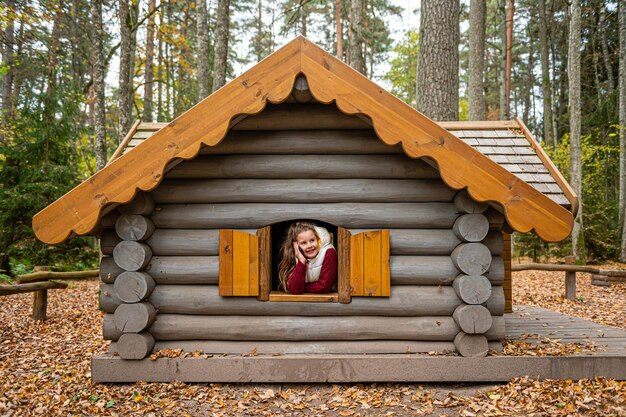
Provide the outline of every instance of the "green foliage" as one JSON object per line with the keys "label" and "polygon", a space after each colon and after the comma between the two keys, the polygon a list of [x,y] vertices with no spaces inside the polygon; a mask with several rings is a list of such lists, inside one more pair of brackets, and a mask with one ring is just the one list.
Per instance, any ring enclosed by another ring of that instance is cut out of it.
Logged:
{"label": "green foliage", "polygon": [[[617,188],[615,182],[618,177],[619,169],[619,140],[617,134],[605,135],[602,130],[596,129],[593,133],[587,134],[581,138],[581,149],[583,193],[580,197],[583,207],[583,227],[584,245],[588,261],[595,262],[612,259],[616,259],[619,254],[620,238],[620,230],[618,220],[619,196],[615,191]],[[534,235],[516,235],[516,253],[521,256],[529,256],[536,260],[541,259],[546,260],[552,257],[559,257],[571,253],[571,242],[564,242],[556,244],[547,244]],[[570,169],[570,148],[569,135],[565,135],[559,143],[557,149],[548,154],[568,180]]]}
{"label": "green foliage", "polygon": [[419,40],[419,33],[416,29],[406,32],[402,40],[394,46],[392,52],[396,55],[390,62],[390,69],[382,78],[391,84],[391,88],[390,92],[414,108],[416,104],[415,99],[416,88],[415,84],[418,52]]}

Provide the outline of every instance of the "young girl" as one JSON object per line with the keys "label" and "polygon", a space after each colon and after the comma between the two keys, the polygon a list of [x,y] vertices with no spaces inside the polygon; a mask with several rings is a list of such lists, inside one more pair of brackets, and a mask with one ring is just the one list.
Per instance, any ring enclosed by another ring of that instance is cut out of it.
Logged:
{"label": "young girl", "polygon": [[295,222],[290,225],[285,241],[282,247],[282,257],[279,268],[280,287],[292,294],[300,294],[304,292],[317,293],[329,293],[337,278],[337,253],[330,241],[330,235],[326,229],[309,222]]}

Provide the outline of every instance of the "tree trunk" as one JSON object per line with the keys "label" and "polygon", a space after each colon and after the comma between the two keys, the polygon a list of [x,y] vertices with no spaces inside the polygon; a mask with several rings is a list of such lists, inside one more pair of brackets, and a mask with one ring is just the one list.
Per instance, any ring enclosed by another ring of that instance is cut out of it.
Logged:
{"label": "tree trunk", "polygon": [[119,74],[118,99],[118,136],[120,140],[124,137],[131,127],[131,102],[130,98],[131,92],[131,33],[132,21],[129,8],[129,0],[119,0],[118,9],[118,13],[120,24],[120,51]]}
{"label": "tree trunk", "polygon": [[361,73],[365,72],[364,58],[363,53],[364,48],[363,27],[364,0],[351,0],[350,5],[349,45],[349,65],[353,68]]}
{"label": "tree trunk", "polygon": [[506,23],[507,19],[506,0],[499,0],[499,13],[502,19],[500,27],[500,53],[501,51],[500,60],[500,95],[499,99],[500,111],[499,119],[508,119],[508,112],[506,106],[507,99],[506,92],[506,73],[507,27]]}
{"label": "tree trunk", "polygon": [[550,148],[556,148],[556,142],[553,134],[552,113],[552,96],[549,66],[548,33],[548,18],[546,14],[546,0],[539,0],[539,20],[540,26],[539,30],[540,46],[540,53],[542,76],[543,113],[544,143]]}
{"label": "tree trunk", "polygon": [[[13,84],[14,70],[13,66],[14,62],[14,31],[15,9],[15,0],[7,0],[5,13],[7,18],[6,27],[3,36],[4,49],[2,51],[3,60],[2,67],[7,71],[2,77],[2,119],[8,121],[12,118],[13,110]],[[3,138],[3,134],[0,134],[0,138]]]}
{"label": "tree trunk", "polygon": [[607,76],[607,91],[610,97],[612,96],[614,91],[614,82],[613,71],[610,58],[610,53],[607,40],[607,32],[609,29],[606,24],[606,12],[604,2],[600,6],[600,15],[599,24],[601,40],[601,44],[603,59]]}
{"label": "tree trunk", "polygon": [[149,15],[147,28],[145,73],[144,96],[144,100],[143,117],[144,121],[150,122],[154,120],[153,115],[153,94],[154,72],[154,47],[155,25],[155,18],[156,0],[150,0],[148,13]]}
{"label": "tree trunk", "polygon": [[469,93],[469,116],[470,120],[485,120],[485,115],[484,84],[483,85],[484,63],[484,51],[486,20],[486,4],[485,0],[470,0],[470,7],[469,51],[469,83],[468,87]]}
{"label": "tree trunk", "polygon": [[96,169],[100,170],[107,164],[106,139],[105,112],[105,86],[104,73],[105,67],[104,63],[103,42],[104,36],[102,18],[102,5],[101,0],[92,0],[91,4],[92,26],[92,37],[93,41],[92,52],[93,79],[94,105],[94,129],[95,137],[94,141],[96,161]]}
{"label": "tree trunk", "polygon": [[342,7],[341,6],[341,0],[335,0],[335,21],[336,43],[336,55],[338,59],[343,60],[343,32],[341,16]]}
{"label": "tree trunk", "polygon": [[164,15],[162,9],[159,12],[159,17],[160,26],[158,32],[158,44],[157,67],[157,121],[160,122],[164,121],[163,112],[163,89],[166,85],[163,78],[163,67],[164,63],[163,46],[164,48],[162,35],[164,27]]}
{"label": "tree trunk", "polygon": [[228,63],[228,48],[230,0],[218,0],[217,19],[215,32],[214,73],[212,90],[215,91],[222,87],[225,83]]}
{"label": "tree trunk", "polygon": [[509,0],[506,15],[506,53],[505,76],[505,118],[508,119],[511,117],[511,106],[510,102],[511,94],[511,81],[512,59],[513,31],[514,5],[514,0]]}
{"label": "tree trunk", "polygon": [[618,7],[619,19],[619,125],[621,126],[619,159],[620,165],[619,188],[619,207],[622,229],[622,241],[620,255],[620,260],[626,263],[626,180],[626,5],[622,3]]}
{"label": "tree trunk", "polygon": [[197,58],[198,68],[198,101],[201,101],[209,95],[209,51],[208,22],[206,0],[198,0],[197,5],[197,42],[198,54]]}
{"label": "tree trunk", "polygon": [[581,146],[580,142],[581,132],[581,105],[580,101],[581,89],[581,60],[580,55],[581,33],[581,12],[579,0],[574,0],[571,4],[571,17],[569,31],[568,67],[569,85],[570,132],[571,160],[571,183],[572,187],[579,198],[579,209],[576,217],[572,234],[572,244],[573,254],[576,258],[584,261],[585,257],[582,212],[583,214],[582,193],[581,160]]}
{"label": "tree trunk", "polygon": [[460,41],[459,24],[460,5],[458,1],[454,0],[437,1],[433,0],[423,0],[421,13],[417,75],[417,109],[432,119],[440,121],[447,120],[458,120],[459,59],[458,46]]}

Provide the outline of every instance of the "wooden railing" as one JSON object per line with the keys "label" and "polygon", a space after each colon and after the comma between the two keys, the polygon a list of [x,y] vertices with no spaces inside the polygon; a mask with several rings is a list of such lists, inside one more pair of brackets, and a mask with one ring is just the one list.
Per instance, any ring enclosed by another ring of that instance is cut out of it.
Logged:
{"label": "wooden railing", "polygon": [[543,264],[535,263],[512,265],[511,269],[513,272],[529,270],[565,272],[565,298],[569,300],[576,299],[576,273],[588,273],[592,274],[592,284],[602,286],[607,286],[613,283],[626,283],[626,270],[608,270],[590,266],[575,265],[575,258],[572,256],[566,256],[565,259],[566,264]]}
{"label": "wooden railing", "polygon": [[75,279],[83,279],[97,277],[99,274],[99,270],[72,272],[51,272],[42,270],[28,274],[16,276],[16,285],[0,285],[0,296],[10,295],[29,292],[33,292],[33,311],[32,316],[35,321],[45,321],[47,317],[47,290],[52,289],[63,289],[68,287],[67,282],[56,281],[58,280]]}

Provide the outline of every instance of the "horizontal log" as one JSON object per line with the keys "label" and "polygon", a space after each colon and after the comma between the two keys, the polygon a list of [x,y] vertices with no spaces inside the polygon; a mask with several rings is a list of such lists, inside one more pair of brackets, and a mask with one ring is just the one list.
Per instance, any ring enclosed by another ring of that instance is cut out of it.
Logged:
{"label": "horizontal log", "polygon": [[505,312],[505,297],[504,290],[502,286],[492,286],[491,295],[487,301],[484,305],[491,312],[492,316],[502,316]]}
{"label": "horizontal log", "polygon": [[166,314],[159,314],[149,330],[156,340],[187,340],[191,339],[210,340],[422,340],[451,341],[460,330],[452,317],[382,317],[366,316],[314,317],[292,316],[201,316]]}
{"label": "horizontal log", "polygon": [[[213,285],[218,283],[219,267],[219,256],[153,256],[143,271],[151,275],[157,284],[192,284]],[[454,265],[450,256],[397,256],[390,256],[391,285],[451,285],[454,280],[461,272]],[[501,285],[504,278],[504,267],[501,257],[495,257],[490,270],[485,275],[490,281],[492,285]],[[113,278],[109,283],[115,282]]]}
{"label": "horizontal log", "polygon": [[451,285],[456,276],[458,276],[460,272],[453,264],[451,257],[447,256],[390,256],[391,285]]}
{"label": "horizontal log", "polygon": [[488,278],[492,285],[500,285],[504,282],[505,268],[504,261],[501,256],[493,256],[489,270],[485,273],[483,275]]}
{"label": "horizontal log", "polygon": [[232,130],[236,131],[245,130],[254,131],[275,130],[278,125],[282,130],[289,130],[344,129],[348,130],[355,129],[366,129],[371,127],[368,124],[356,116],[349,116],[339,111],[336,106],[313,103],[308,104],[294,104],[268,105],[261,113],[247,117],[233,127]]}
{"label": "horizontal log", "polygon": [[478,202],[472,199],[466,189],[460,191],[455,195],[454,199],[454,203],[459,213],[476,214],[482,213],[486,211],[489,206],[487,202]]}
{"label": "horizontal log", "polygon": [[456,218],[455,207],[449,203],[324,203],[314,204],[235,203],[231,204],[171,204],[161,205],[152,218],[158,228],[188,228],[192,229],[231,228],[260,228],[270,224],[302,218],[322,221],[348,228],[451,228]]}
{"label": "horizontal log", "polygon": [[121,304],[115,311],[114,316],[115,326],[120,332],[127,333],[137,333],[146,329],[154,320],[156,316],[156,310],[150,303],[144,302],[143,303],[127,304]]}
{"label": "horizontal log", "polygon": [[513,272],[529,270],[549,271],[568,272],[577,272],[595,274],[600,274],[600,269],[595,267],[578,265],[571,265],[549,264],[530,263],[526,264],[518,264],[512,265],[511,269]]}
{"label": "horizontal log", "polygon": [[116,349],[122,359],[135,360],[143,359],[151,353],[155,343],[154,339],[148,332],[144,332],[140,333],[128,333],[121,335],[116,345]]}
{"label": "horizontal log", "polygon": [[142,215],[124,214],[119,217],[116,222],[116,233],[122,240],[137,241],[142,241],[148,239],[152,234],[155,228],[154,224],[150,218]]}
{"label": "horizontal log", "polygon": [[324,155],[393,154],[404,154],[400,146],[390,146],[381,141],[372,129],[364,130],[302,130],[296,131],[278,130],[258,132],[252,131],[230,131],[222,143],[214,147],[204,147],[199,154],[249,154],[260,155],[264,154],[285,155],[311,154]]}
{"label": "horizontal log", "polygon": [[155,287],[155,283],[152,277],[148,273],[142,272],[136,272],[126,271],[117,277],[114,284],[114,289],[120,300],[126,303],[136,303],[147,299]]}
{"label": "horizontal log", "polygon": [[150,261],[152,255],[152,251],[150,247],[144,243],[132,241],[122,241],[114,248],[113,257],[116,264],[123,269],[127,271],[137,271],[146,267]]}
{"label": "horizontal log", "polygon": [[470,334],[482,334],[487,332],[492,326],[492,317],[489,311],[484,306],[478,305],[472,305],[462,304],[455,309],[453,316],[454,320],[463,332]]}
{"label": "horizontal log", "polygon": [[43,282],[37,282],[21,284],[13,285],[0,285],[0,296],[10,295],[22,293],[32,292],[41,290],[54,289],[60,289],[67,288],[68,284],[66,282],[52,281],[47,281]]}
{"label": "horizontal log", "polygon": [[[219,229],[155,229],[154,233],[146,242],[152,249],[153,255],[162,256],[216,256],[219,252]],[[248,233],[256,235],[257,229],[237,229]]]}
{"label": "horizontal log", "polygon": [[[176,255],[189,256],[209,256],[218,254],[219,229],[155,229],[154,233],[146,242],[151,248],[155,256],[172,256]],[[450,229],[390,229],[390,255],[449,255],[456,246],[461,242]],[[490,231],[487,237],[483,242],[490,250],[493,255],[500,255],[502,250],[502,240],[500,231]],[[349,229],[351,235],[374,229]],[[256,229],[243,229],[247,233],[256,234]]]}
{"label": "horizontal log", "polygon": [[492,324],[488,331],[484,335],[487,339],[491,341],[495,341],[500,340],[505,338],[505,327],[506,325],[504,316],[492,316]]}
{"label": "horizontal log", "polygon": [[[149,298],[149,302],[161,313],[219,315],[295,315],[316,316],[363,315],[374,316],[378,315],[389,316],[451,316],[454,311],[462,302],[451,287],[421,286],[392,286],[390,298],[377,298],[353,297],[350,304],[284,302],[280,303],[260,302],[254,298],[240,297],[219,297],[217,285],[200,286],[196,285],[158,285]],[[121,302],[116,296],[114,289],[111,285],[102,285],[100,300],[105,312],[113,312]],[[501,315],[504,303],[504,292],[495,293],[486,305],[493,315]]]}
{"label": "horizontal log", "polygon": [[[169,317],[167,327],[172,326],[171,321],[183,323],[186,335],[176,335],[166,340],[172,341],[177,340],[193,340],[186,334],[192,332],[205,334],[205,329],[195,331],[191,326],[198,323],[205,323],[207,318],[214,326],[220,327],[218,322],[221,318],[228,319],[233,317],[240,321],[244,321],[249,318],[254,319],[254,323],[264,318],[270,320],[277,319],[292,318],[295,316],[257,316],[253,317],[245,316],[195,316],[172,314],[158,315],[155,325],[157,324],[158,318]],[[503,316],[492,316],[492,326],[484,335],[489,341],[499,341],[505,337],[505,320]],[[105,340],[117,340],[122,333],[117,330],[114,323],[113,314],[106,314],[103,323],[103,333]],[[434,319],[435,326],[443,328],[447,330],[450,325],[450,321],[454,323],[453,317],[424,317],[426,321]],[[380,319],[403,319],[403,317],[379,317],[365,316],[361,317],[347,316],[348,319],[356,319],[367,322],[367,320],[375,318]],[[326,322],[333,319],[333,317],[304,317],[300,316],[294,318],[306,318],[309,322],[314,322],[318,319],[322,319]],[[280,333],[267,333],[273,340],[280,340]],[[410,340],[439,340],[425,338],[413,339]],[[248,340],[247,336],[242,336],[240,340]],[[216,340],[208,335],[206,340]],[[337,340],[351,340],[338,337]],[[205,340],[203,336],[194,338]],[[429,329],[432,330],[432,326],[425,326]],[[269,340],[264,337],[258,340]],[[293,340],[286,337],[282,340]],[[314,324],[312,329],[316,329],[316,324]],[[185,319],[190,318],[189,324]]]}
{"label": "horizontal log", "polygon": [[[366,202],[451,202],[455,191],[445,185],[441,180],[403,179],[248,179],[227,179],[223,180],[166,180],[155,189],[151,194],[157,204],[192,203],[306,203],[314,201],[319,203]],[[483,217],[486,230],[489,222]]]}
{"label": "horizontal log", "polygon": [[122,240],[117,234],[114,228],[106,228],[101,231],[100,237],[100,250],[103,255],[112,255],[115,246]]}
{"label": "horizontal log", "polygon": [[102,333],[104,340],[110,340],[117,341],[123,333],[117,329],[115,325],[114,314],[105,314],[103,318]]}
{"label": "horizontal log", "polygon": [[117,208],[120,213],[125,214],[147,215],[151,214],[154,208],[154,202],[149,194],[142,192],[138,192],[134,199],[130,202],[126,204],[120,205]]}
{"label": "horizontal log", "polygon": [[464,214],[457,218],[453,226],[453,231],[458,238],[465,242],[480,242],[486,237],[489,231],[489,221],[483,214]]}
{"label": "horizontal log", "polygon": [[114,258],[111,256],[105,256],[100,259],[100,270],[99,274],[101,282],[109,283],[113,283],[116,277],[124,271],[124,269],[120,268],[115,262]]}
{"label": "horizontal log", "polygon": [[504,215],[492,207],[490,207],[482,214],[488,219],[489,223],[490,230],[497,230],[499,231],[503,229],[505,225],[505,219]]}
{"label": "horizontal log", "polygon": [[498,230],[490,230],[486,237],[482,242],[484,244],[489,248],[492,255],[501,255],[503,251],[504,243],[503,239],[502,232]]}
{"label": "horizontal log", "polygon": [[201,155],[191,160],[182,162],[173,168],[166,174],[165,179],[247,179],[251,178],[260,179],[341,179],[364,178],[395,179],[440,179],[439,174],[435,169],[420,160],[414,160],[403,155],[292,155],[288,156],[276,155],[225,155],[221,156]]}
{"label": "horizontal log", "polygon": [[454,345],[461,356],[466,357],[484,357],[487,355],[489,347],[487,338],[484,335],[468,334],[461,332],[454,338]]}
{"label": "horizontal log", "polygon": [[483,276],[476,276],[460,275],[453,281],[453,287],[457,295],[464,303],[474,305],[485,303],[491,296],[492,292],[492,288],[491,284],[487,278]]}
{"label": "horizontal log", "polygon": [[98,277],[99,273],[99,270],[91,270],[87,271],[63,272],[40,271],[31,273],[29,274],[19,275],[15,277],[16,282],[21,284],[58,279],[64,280],[69,279],[86,279]]}
{"label": "horizontal log", "polygon": [[217,284],[219,272],[219,256],[154,256],[146,267],[145,272],[149,273],[157,284]]}
{"label": "horizontal log", "polygon": [[466,275],[481,275],[488,271],[491,263],[492,257],[488,248],[484,245],[480,243],[462,243],[454,249],[451,255],[451,258],[455,266]]}
{"label": "horizontal log", "polygon": [[[163,349],[180,349],[185,352],[201,352],[209,354],[244,354],[252,352],[256,354],[361,354],[395,354],[441,352],[451,352],[456,351],[453,342],[398,340],[350,341],[225,341],[200,340],[190,340],[186,341],[157,341],[153,350],[156,352]],[[112,342],[109,349],[112,353],[117,352],[117,342]]]}
{"label": "horizontal log", "polygon": [[[157,284],[217,284],[219,271],[219,258],[215,256],[154,256],[145,269],[153,278]],[[450,257],[446,256],[390,256],[391,285],[452,285],[452,280],[461,273],[454,265]]]}

